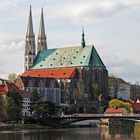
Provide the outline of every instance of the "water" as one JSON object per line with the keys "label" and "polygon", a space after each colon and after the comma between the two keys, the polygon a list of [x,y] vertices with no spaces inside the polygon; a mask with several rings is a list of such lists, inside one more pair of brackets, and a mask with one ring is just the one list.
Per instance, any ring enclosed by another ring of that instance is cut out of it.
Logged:
{"label": "water", "polygon": [[32,130],[14,131],[1,131],[0,134],[0,140],[140,140],[140,124],[136,124],[133,128],[127,128],[127,126],[124,128],[120,128],[110,129],[106,126],[99,127],[75,128],[58,129],[42,130]]}

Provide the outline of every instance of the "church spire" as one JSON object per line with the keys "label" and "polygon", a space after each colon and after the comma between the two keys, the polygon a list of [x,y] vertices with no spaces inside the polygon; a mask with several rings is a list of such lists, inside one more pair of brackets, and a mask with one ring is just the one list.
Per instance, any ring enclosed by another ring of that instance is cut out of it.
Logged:
{"label": "church spire", "polygon": [[83,49],[85,46],[85,39],[84,28],[82,30],[82,38],[81,45]]}
{"label": "church spire", "polygon": [[32,11],[31,6],[30,4],[30,8],[29,15],[28,24],[26,36],[30,37],[28,36],[34,36],[33,28],[32,15]]}
{"label": "church spire", "polygon": [[25,43],[25,48],[24,63],[24,69],[27,70],[31,68],[33,66],[36,55],[35,50],[36,50],[35,43],[35,39],[33,29],[32,14],[32,10],[30,5],[29,17],[28,22],[28,24]]}
{"label": "church spire", "polygon": [[48,49],[47,48],[47,44],[45,31],[44,18],[43,12],[43,8],[42,8],[40,21],[40,25],[38,37],[38,46],[37,51],[44,50]]}

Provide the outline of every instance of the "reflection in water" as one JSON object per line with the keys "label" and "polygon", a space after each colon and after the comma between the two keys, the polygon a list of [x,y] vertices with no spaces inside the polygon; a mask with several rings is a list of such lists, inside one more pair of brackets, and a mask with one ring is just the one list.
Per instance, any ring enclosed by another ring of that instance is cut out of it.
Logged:
{"label": "reflection in water", "polygon": [[134,129],[133,127],[131,128],[126,126],[124,127],[119,127],[109,128],[106,126],[97,127],[85,128],[72,128],[62,129],[44,130],[33,130],[15,131],[1,131],[0,134],[0,140],[95,140],[131,140],[135,139],[138,140],[140,139],[139,135],[140,133],[140,124],[136,124]]}

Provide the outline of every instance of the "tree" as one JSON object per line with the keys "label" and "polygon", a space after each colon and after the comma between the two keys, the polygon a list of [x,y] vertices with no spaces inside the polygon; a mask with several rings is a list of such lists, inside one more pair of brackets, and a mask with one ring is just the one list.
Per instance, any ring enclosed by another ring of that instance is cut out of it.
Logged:
{"label": "tree", "polygon": [[12,73],[8,75],[8,80],[13,83],[15,83],[16,78],[17,80],[17,75],[14,73]]}
{"label": "tree", "polygon": [[0,120],[3,120],[4,118],[3,105],[4,107],[3,97],[4,96],[0,95]]}
{"label": "tree", "polygon": [[120,100],[116,99],[112,99],[109,103],[109,107],[111,108],[115,107],[122,108],[126,108],[127,112],[130,113],[132,112],[131,107],[132,109],[132,105],[128,102],[124,102]]}
{"label": "tree", "polygon": [[51,117],[56,115],[56,109],[55,104],[49,101],[44,101],[46,102],[42,102],[39,109],[40,109],[40,114],[43,119],[50,118],[51,118]]}
{"label": "tree", "polygon": [[5,101],[4,104],[4,113],[7,119],[7,120],[17,122],[21,119],[22,113],[22,95],[21,97],[20,93],[16,92],[8,92],[6,95]]}
{"label": "tree", "polygon": [[11,121],[15,120],[15,105],[13,101],[10,97],[6,96],[4,104],[4,112],[6,119],[6,120]]}
{"label": "tree", "polygon": [[31,114],[38,118],[39,118],[40,114],[39,110],[41,99],[36,89],[35,89],[31,92],[30,96],[31,104],[30,109],[31,107]]}
{"label": "tree", "polygon": [[31,93],[31,111],[33,116],[39,120],[41,119],[50,118],[54,115],[56,114],[56,109],[55,104],[49,101],[43,101],[41,97],[39,95],[36,89],[34,89]]}

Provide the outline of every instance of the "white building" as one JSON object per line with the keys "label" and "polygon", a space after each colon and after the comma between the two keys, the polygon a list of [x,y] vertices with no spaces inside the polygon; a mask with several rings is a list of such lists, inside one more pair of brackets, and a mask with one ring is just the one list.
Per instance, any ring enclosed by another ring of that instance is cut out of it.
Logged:
{"label": "white building", "polygon": [[116,98],[128,101],[130,100],[130,84],[124,80],[120,78],[113,77],[109,77],[109,94],[112,98]]}
{"label": "white building", "polygon": [[23,110],[22,111],[23,117],[31,116],[30,107],[30,103],[31,103],[29,94],[28,93],[24,93],[22,94],[23,100],[23,104],[22,102]]}

